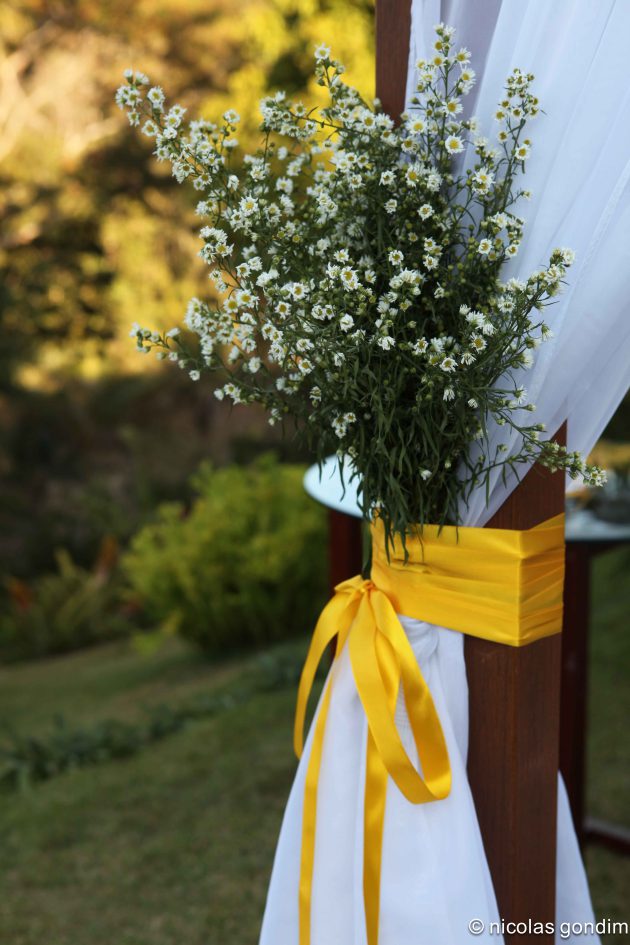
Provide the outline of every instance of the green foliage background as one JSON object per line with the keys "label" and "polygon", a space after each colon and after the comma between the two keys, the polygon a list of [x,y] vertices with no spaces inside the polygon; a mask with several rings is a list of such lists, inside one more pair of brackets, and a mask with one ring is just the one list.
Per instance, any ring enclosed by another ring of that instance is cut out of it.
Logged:
{"label": "green foliage background", "polygon": [[251,467],[202,468],[194,480],[196,497],[187,515],[179,502],[160,507],[158,520],[145,526],[134,538],[122,564],[134,591],[152,621],[176,629],[210,655],[217,655],[236,648],[266,645],[302,633],[314,624],[326,595],[326,515],[306,494],[302,487],[303,467],[277,463],[272,457],[265,457]]}
{"label": "green foliage background", "polygon": [[216,118],[228,105],[242,112],[246,137],[256,129],[258,97],[279,86],[308,93],[314,44],[329,36],[350,68],[350,77],[368,92],[372,81],[372,4],[367,0],[164,0],[134,2],[90,0],[9,0],[0,7],[0,211],[4,220],[0,252],[0,327],[11,340],[0,348],[3,387],[17,378],[40,384],[60,374],[91,377],[105,371],[137,368],[126,334],[133,319],[169,324],[179,315],[190,295],[206,289],[192,217],[192,197],[186,200],[166,171],[151,160],[149,142],[138,141],[113,105],[113,92],[127,66],[143,69],[191,109]]}

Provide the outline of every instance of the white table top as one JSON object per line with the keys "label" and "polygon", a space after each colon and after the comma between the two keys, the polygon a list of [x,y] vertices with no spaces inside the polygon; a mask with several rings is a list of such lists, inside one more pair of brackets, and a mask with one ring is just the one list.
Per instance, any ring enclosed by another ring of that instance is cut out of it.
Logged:
{"label": "white table top", "polygon": [[326,458],[322,465],[321,472],[317,464],[310,467],[304,475],[304,487],[306,492],[317,501],[334,510],[356,517],[361,518],[362,514],[357,501],[357,481],[348,482],[351,471],[350,465],[346,464],[345,475],[345,493],[342,485],[338,461],[334,455]]}
{"label": "white table top", "polygon": [[[341,481],[338,461],[335,456],[330,456],[323,463],[321,473],[317,464],[310,467],[304,477],[304,488],[311,497],[327,507],[354,517],[361,518],[361,513],[357,500],[357,481],[348,482],[351,471],[350,465],[346,465],[345,486],[345,493]],[[630,524],[614,524],[599,519],[589,509],[569,509],[567,510],[566,529],[566,538],[568,542],[630,541]]]}

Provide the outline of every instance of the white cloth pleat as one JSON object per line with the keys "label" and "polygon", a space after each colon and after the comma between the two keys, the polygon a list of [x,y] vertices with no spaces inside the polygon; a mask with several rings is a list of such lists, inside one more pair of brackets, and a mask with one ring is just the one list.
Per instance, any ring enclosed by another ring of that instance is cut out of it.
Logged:
{"label": "white cloth pleat", "polygon": [[[443,21],[457,27],[459,42],[471,49],[478,82],[471,105],[489,139],[495,132],[491,118],[506,76],[516,66],[536,75],[535,89],[546,113],[530,125],[534,145],[525,180],[534,197],[518,211],[528,220],[520,253],[509,266],[509,275],[524,275],[544,264],[555,245],[575,248],[578,260],[569,272],[569,287],[547,316],[556,337],[539,349],[534,366],[522,379],[538,409],[534,417],[552,432],[567,418],[569,448],[589,452],[630,384],[630,319],[625,311],[630,294],[630,99],[625,79],[627,38],[630,34],[630,3],[606,0],[413,0],[408,92],[412,95],[415,61],[426,54],[435,23]],[[401,618],[434,698],[447,741],[453,776],[452,792],[446,800],[421,806],[409,804],[390,782],[387,799],[381,884],[380,945],[461,945],[473,941],[502,943],[502,936],[488,933],[489,923],[500,920],[466,773],[468,698],[462,634]],[[311,945],[366,945],[362,884],[363,792],[365,779],[366,723],[346,653],[335,668],[319,785]],[[260,945],[298,945],[298,898],[303,784],[310,746],[309,739],[289,798],[275,859]],[[560,923],[594,922],[588,888],[564,787],[560,778],[558,804],[556,942],[599,943],[597,934],[560,938]],[[482,527],[502,504],[517,482],[495,476],[487,508],[483,490],[473,495],[462,524]],[[397,723],[411,758],[416,754],[402,707]],[[473,918],[484,922],[485,932],[472,938],[467,925]],[[492,433],[494,442],[508,442],[505,427]]]}

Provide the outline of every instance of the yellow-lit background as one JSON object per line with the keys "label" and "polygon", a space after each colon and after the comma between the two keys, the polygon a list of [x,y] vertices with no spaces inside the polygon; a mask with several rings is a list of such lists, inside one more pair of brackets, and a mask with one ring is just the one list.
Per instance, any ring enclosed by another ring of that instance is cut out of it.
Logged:
{"label": "yellow-lit background", "polygon": [[313,49],[325,37],[348,68],[348,80],[373,96],[373,30],[370,3],[359,0],[199,0],[126,3],[83,0],[73,3],[27,2],[2,4],[0,22],[4,59],[0,75],[0,159],[2,163],[4,224],[0,260],[3,273],[2,319],[12,338],[4,347],[13,375],[29,386],[51,385],[64,376],[91,378],[113,371],[142,370],[126,337],[132,320],[154,325],[175,324],[189,296],[205,287],[191,215],[194,193],[185,193],[150,158],[151,144],[126,127],[124,116],[113,106],[113,93],[126,67],[140,68],[194,114],[214,119],[230,106],[242,115],[242,142],[256,145],[259,98],[281,87],[313,101],[318,91],[312,79]]}

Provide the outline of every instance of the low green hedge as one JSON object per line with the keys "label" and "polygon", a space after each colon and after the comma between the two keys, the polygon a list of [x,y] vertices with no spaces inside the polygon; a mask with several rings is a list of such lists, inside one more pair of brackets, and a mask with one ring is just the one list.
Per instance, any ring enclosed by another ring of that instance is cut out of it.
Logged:
{"label": "low green hedge", "polygon": [[276,649],[262,654],[252,669],[246,670],[240,678],[215,692],[203,693],[173,705],[161,704],[147,707],[143,718],[133,721],[110,718],[78,726],[70,724],[62,717],[57,717],[48,732],[31,735],[14,733],[10,730],[0,733],[0,790],[17,790],[55,777],[68,770],[105,763],[113,760],[131,757],[150,745],[177,733],[195,721],[208,719],[242,705],[258,694],[296,687],[301,672],[302,658],[291,652]]}
{"label": "low green hedge", "polygon": [[135,536],[123,561],[123,569],[149,620],[176,627],[179,632],[211,655],[251,645],[261,645],[310,631],[326,593],[326,520],[324,510],[304,494],[302,483],[304,468],[280,463],[268,455],[249,467],[230,466],[219,470],[205,464],[193,480],[196,496],[188,513],[180,503],[161,506],[156,521],[146,526]]}

